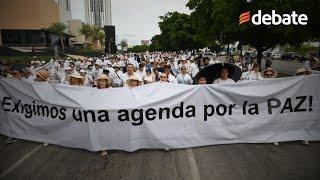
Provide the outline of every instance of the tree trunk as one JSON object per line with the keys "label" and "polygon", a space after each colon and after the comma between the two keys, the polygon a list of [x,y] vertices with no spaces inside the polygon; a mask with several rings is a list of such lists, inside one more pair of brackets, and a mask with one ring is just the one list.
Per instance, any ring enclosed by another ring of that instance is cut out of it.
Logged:
{"label": "tree trunk", "polygon": [[257,49],[258,52],[257,57],[257,65],[258,63],[260,70],[261,68],[262,54],[262,46],[258,46]]}
{"label": "tree trunk", "polygon": [[65,53],[64,42],[63,43],[63,38],[61,36],[59,37],[60,41],[62,50],[63,55]]}
{"label": "tree trunk", "polygon": [[320,37],[319,40],[319,50],[318,55],[320,58]]}
{"label": "tree trunk", "polygon": [[85,42],[84,47],[87,48],[87,43],[88,39],[86,35],[85,38]]}
{"label": "tree trunk", "polygon": [[228,42],[227,51],[227,55],[229,55],[229,44]]}

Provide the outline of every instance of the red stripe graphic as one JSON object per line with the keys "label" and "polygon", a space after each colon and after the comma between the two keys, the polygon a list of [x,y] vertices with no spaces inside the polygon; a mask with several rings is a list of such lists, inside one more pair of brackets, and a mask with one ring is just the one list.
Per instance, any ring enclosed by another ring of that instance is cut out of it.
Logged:
{"label": "red stripe graphic", "polygon": [[251,18],[250,13],[250,11],[246,11],[248,12],[245,12],[241,14],[240,13],[239,20],[239,25],[240,25],[246,22],[250,21],[250,16]]}

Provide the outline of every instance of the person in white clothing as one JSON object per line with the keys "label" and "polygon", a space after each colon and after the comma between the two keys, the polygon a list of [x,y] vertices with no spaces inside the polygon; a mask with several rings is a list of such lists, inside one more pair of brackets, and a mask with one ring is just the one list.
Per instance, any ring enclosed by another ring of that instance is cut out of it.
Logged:
{"label": "person in white clothing", "polygon": [[259,70],[259,65],[257,64],[253,64],[253,68],[252,70],[249,74],[247,78],[247,80],[262,80],[263,78]]}
{"label": "person in white clothing", "polygon": [[190,74],[187,73],[187,68],[184,66],[182,66],[180,70],[181,73],[178,74],[176,78],[179,85],[180,84],[186,84],[190,85],[194,83],[193,82],[191,75],[190,77]]}
{"label": "person in white clothing", "polygon": [[140,81],[138,82],[142,82],[142,81],[141,77],[134,72],[134,68],[135,69],[133,64],[128,63],[127,66],[127,71],[124,75],[124,85],[122,86],[127,87],[128,87],[127,80],[134,76]]}
{"label": "person in white clothing", "polygon": [[222,85],[227,84],[235,84],[235,81],[232,79],[228,78],[229,74],[229,72],[228,68],[222,68],[221,70],[220,77],[212,82],[214,83],[212,84],[218,84]]}

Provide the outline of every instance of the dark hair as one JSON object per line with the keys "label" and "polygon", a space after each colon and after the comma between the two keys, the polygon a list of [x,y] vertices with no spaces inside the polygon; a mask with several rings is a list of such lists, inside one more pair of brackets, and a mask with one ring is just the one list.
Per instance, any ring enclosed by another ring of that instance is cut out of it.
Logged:
{"label": "dark hair", "polygon": [[130,63],[128,63],[126,67],[130,66],[130,65],[134,67],[134,65]]}

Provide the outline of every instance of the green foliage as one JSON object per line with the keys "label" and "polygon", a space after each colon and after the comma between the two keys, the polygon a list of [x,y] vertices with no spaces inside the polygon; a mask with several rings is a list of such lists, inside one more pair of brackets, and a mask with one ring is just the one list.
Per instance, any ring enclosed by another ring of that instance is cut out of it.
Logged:
{"label": "green foliage", "polygon": [[52,23],[50,27],[48,28],[48,32],[49,31],[60,36],[63,36],[63,33],[67,30],[67,26],[62,22],[54,22],[56,23]]}
{"label": "green foliage", "polygon": [[[250,4],[243,0],[189,0],[187,5],[192,11],[191,16],[194,26],[197,31],[197,37],[207,45],[211,44],[217,40],[224,44],[226,44],[238,41],[243,45],[248,44],[254,47],[258,50],[258,62],[261,63],[262,52],[264,48],[272,47],[277,44],[283,44],[287,43],[295,45],[299,44],[304,41],[315,38],[319,38],[318,28],[320,24],[320,16],[319,12],[320,6],[320,0],[253,0]],[[299,14],[303,13],[307,14],[309,19],[307,26],[297,26],[293,25],[287,26],[282,25],[276,26],[268,26],[264,25],[256,26],[250,23],[243,24],[239,26],[238,21],[239,16],[242,12],[249,11],[254,14],[259,10],[271,14],[271,10],[275,10],[279,14],[289,13],[294,10]]]}
{"label": "green foliage", "polygon": [[128,47],[128,44],[126,40],[121,40],[120,43],[121,48],[122,46],[122,50],[126,47]]}
{"label": "green foliage", "polygon": [[86,24],[82,23],[82,26],[78,29],[80,30],[78,30],[80,34],[84,35],[85,39],[85,46],[87,46],[88,41],[87,43],[89,36],[90,38],[91,32],[91,26],[88,24]]}
{"label": "green foliage", "polygon": [[191,23],[191,19],[189,15],[176,12],[169,12],[164,16],[160,16],[160,20],[159,25],[161,32],[161,34],[153,37],[151,41],[152,41],[151,50],[160,50],[173,51],[191,49],[195,49],[200,47],[201,43],[195,36],[196,31]]}
{"label": "green foliage", "polygon": [[134,46],[130,48],[128,48],[129,53],[130,52],[137,53],[143,52],[150,51],[150,46],[144,45],[137,45],[135,46]]}

